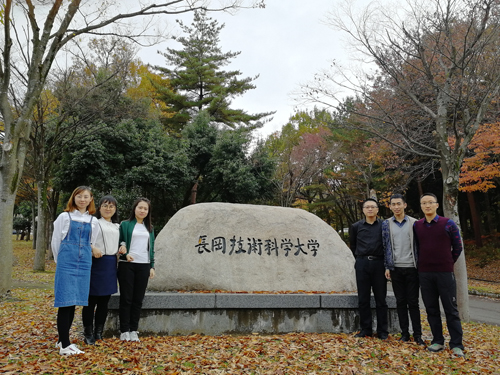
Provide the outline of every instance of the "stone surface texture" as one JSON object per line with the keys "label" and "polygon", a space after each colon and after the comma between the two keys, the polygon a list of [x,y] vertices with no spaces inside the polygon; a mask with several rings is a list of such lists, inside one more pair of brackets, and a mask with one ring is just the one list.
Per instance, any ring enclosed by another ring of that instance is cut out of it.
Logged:
{"label": "stone surface texture", "polygon": [[158,235],[155,244],[156,277],[150,281],[148,289],[153,291],[192,290],[260,291],[355,291],[354,259],[350,250],[334,229],[313,214],[300,209],[267,206],[220,203],[201,203],[186,207],[176,213]]}
{"label": "stone surface texture", "polygon": [[[292,332],[316,332],[349,333],[359,331],[358,294],[261,294],[219,293],[184,293],[148,292],[145,297],[139,324],[140,335],[184,335],[199,334],[210,335],[259,333],[266,334],[280,334]],[[110,310],[106,324],[106,336],[119,336],[119,322],[118,315],[119,295],[112,295],[109,305]],[[394,333],[399,332],[399,326],[394,295],[391,291],[387,295],[389,332]],[[372,296],[373,331],[376,329],[376,312]]]}

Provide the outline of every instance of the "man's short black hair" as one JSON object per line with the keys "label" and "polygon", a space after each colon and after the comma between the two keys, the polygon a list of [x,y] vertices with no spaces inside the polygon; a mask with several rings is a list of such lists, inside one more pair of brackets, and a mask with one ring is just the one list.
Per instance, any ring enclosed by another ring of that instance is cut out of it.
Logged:
{"label": "man's short black hair", "polygon": [[437,203],[438,203],[438,199],[436,195],[432,193],[425,193],[421,195],[420,200],[425,196],[430,196],[434,198],[436,202]]}
{"label": "man's short black hair", "polygon": [[364,207],[365,203],[370,201],[374,201],[372,202],[376,203],[377,207],[379,206],[378,201],[373,198],[368,198],[364,200],[362,204],[362,207]]}
{"label": "man's short black hair", "polygon": [[405,198],[402,194],[397,193],[393,194],[390,198],[390,202],[394,199],[402,199],[404,203],[406,203],[406,199]]}

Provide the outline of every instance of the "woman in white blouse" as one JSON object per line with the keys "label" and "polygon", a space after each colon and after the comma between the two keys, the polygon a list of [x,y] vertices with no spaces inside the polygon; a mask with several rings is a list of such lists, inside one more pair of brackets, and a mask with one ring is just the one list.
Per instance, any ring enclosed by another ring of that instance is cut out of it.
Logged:
{"label": "woman in white blouse", "polygon": [[95,243],[100,230],[97,220],[91,215],[95,213],[95,207],[92,193],[90,188],[86,186],[80,186],[74,190],[63,213],[60,214],[54,223],[54,229],[51,244],[54,259],[57,264],[54,285],[54,293],[55,297],[54,306],[58,308],[57,317],[57,326],[59,339],[56,345],[61,355],[70,355],[84,353],[75,344],[71,344],[69,336],[70,329],[74,318],[75,306],[86,306],[88,302],[92,256],[91,244]]}
{"label": "woman in white blouse", "polygon": [[92,247],[92,263],[90,283],[90,293],[88,299],[88,306],[83,307],[82,312],[82,320],[84,328],[84,340],[86,344],[94,345],[96,340],[101,340],[104,327],[108,312],[108,303],[112,294],[117,293],[117,256],[119,244],[119,223],[116,198],[108,194],[100,199],[96,215],[97,221],[100,227],[100,234],[97,238],[95,243]]}

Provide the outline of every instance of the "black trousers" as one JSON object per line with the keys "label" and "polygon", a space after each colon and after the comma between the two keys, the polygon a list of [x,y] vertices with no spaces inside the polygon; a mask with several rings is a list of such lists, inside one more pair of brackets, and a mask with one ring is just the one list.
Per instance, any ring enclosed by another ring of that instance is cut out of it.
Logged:
{"label": "black trousers", "polygon": [[453,272],[419,272],[419,279],[422,296],[426,310],[429,323],[433,337],[432,344],[436,343],[444,346],[444,340],[441,316],[440,311],[439,300],[441,300],[445,313],[448,330],[451,338],[449,344],[450,348],[458,347],[464,349],[462,342],[463,333],[457,305],[456,292],[456,284],[455,277]]}
{"label": "black trousers", "polygon": [[59,337],[58,342],[61,342],[63,349],[70,345],[70,329],[74,319],[75,309],[76,306],[67,306],[65,307],[59,307],[57,313],[57,328]]}
{"label": "black trousers", "polygon": [[118,277],[120,293],[119,313],[120,323],[120,332],[137,331],[143,302],[150,274],[151,267],[149,263],[141,263],[119,262],[118,269]]}
{"label": "black trousers", "polygon": [[419,279],[417,269],[412,267],[407,268],[395,267],[395,269],[391,271],[391,277],[393,289],[396,300],[398,317],[401,330],[403,335],[409,335],[409,316],[412,323],[414,339],[422,336],[422,332],[419,302]]}
{"label": "black trousers", "polygon": [[372,334],[372,317],[370,303],[371,291],[373,290],[374,297],[376,305],[377,327],[377,333],[380,335],[388,335],[388,309],[386,301],[387,289],[387,281],[385,277],[385,269],[383,259],[375,260],[370,260],[363,258],[357,258],[355,264],[356,278],[358,293],[358,301],[360,320],[360,328],[362,333],[368,334]]}
{"label": "black trousers", "polygon": [[110,295],[101,296],[97,296],[89,295],[88,306],[84,306],[82,310],[82,321],[84,327],[95,326],[104,326],[107,317],[108,311],[108,303],[110,299]]}

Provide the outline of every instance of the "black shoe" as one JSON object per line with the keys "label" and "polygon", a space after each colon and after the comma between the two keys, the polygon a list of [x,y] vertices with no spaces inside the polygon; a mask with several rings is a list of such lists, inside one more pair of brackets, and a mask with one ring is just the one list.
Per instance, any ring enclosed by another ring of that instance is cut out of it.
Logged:
{"label": "black shoe", "polygon": [[96,325],[94,332],[94,335],[95,341],[102,340],[103,326],[104,325]]}
{"label": "black shoe", "polygon": [[91,326],[87,326],[85,327],[84,328],[84,342],[89,345],[95,345],[95,340],[93,332],[93,327]]}
{"label": "black shoe", "polygon": [[388,338],[388,334],[386,333],[378,333],[377,336],[380,340],[387,340]]}
{"label": "black shoe", "polygon": [[418,344],[416,345],[425,346],[427,345],[424,340],[420,337],[416,336],[418,337],[414,337],[414,341]]}
{"label": "black shoe", "polygon": [[354,337],[358,338],[371,337],[372,335],[373,334],[369,333],[366,332],[361,331],[354,336]]}
{"label": "black shoe", "polygon": [[408,334],[402,334],[399,340],[399,341],[404,342],[408,342],[410,339],[410,335]]}

